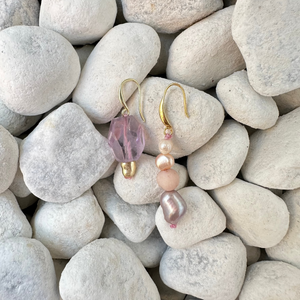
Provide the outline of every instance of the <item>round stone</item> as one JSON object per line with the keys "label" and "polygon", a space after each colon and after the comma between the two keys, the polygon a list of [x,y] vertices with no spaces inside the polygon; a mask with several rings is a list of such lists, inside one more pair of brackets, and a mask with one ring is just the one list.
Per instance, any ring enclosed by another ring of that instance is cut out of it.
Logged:
{"label": "round stone", "polygon": [[0,193],[6,191],[13,182],[18,168],[19,150],[18,145],[15,139],[4,127],[0,125]]}
{"label": "round stone", "polygon": [[114,161],[114,158],[108,143],[107,139],[100,135],[82,109],[77,105],[73,103],[68,103],[61,106],[46,117],[39,124],[23,141],[21,145],[20,162],[20,168],[23,174],[25,183],[32,193],[41,199],[45,201],[62,203],[70,201],[80,196],[92,186],[108,169]]}
{"label": "round stone", "polygon": [[54,31],[36,26],[14,26],[0,31],[0,77],[4,79],[0,83],[0,97],[3,102],[8,108],[17,113],[30,116],[34,115],[38,115],[46,112],[66,99],[71,93],[75,87],[78,81],[80,73],[80,67],[78,55],[70,43],[63,37]]}
{"label": "round stone", "polygon": [[[157,61],[160,50],[160,42],[157,33],[149,26],[142,24],[126,23],[114,27],[104,36],[96,46],[90,55],[81,73],[81,77],[73,94],[73,101],[81,106],[92,121],[97,124],[106,123],[112,120],[122,108],[120,101],[118,99],[118,90],[124,79],[133,78],[138,82],[142,82]],[[124,87],[123,92],[125,102],[137,87],[133,82],[129,82]],[[114,68],[110,62],[114,62]]]}
{"label": "round stone", "polygon": [[76,255],[72,257],[62,273],[59,286],[61,297],[65,300],[70,300],[75,298],[79,300],[122,299],[161,300],[156,287],[142,264],[131,249],[122,242],[115,239],[98,239],[81,249]]}
{"label": "round stone", "polygon": [[211,191],[210,194],[220,207],[226,216],[227,220],[226,227],[235,234],[239,236],[246,245],[264,248],[271,247],[279,243],[283,238],[287,232],[289,224],[289,213],[286,205],[283,200],[268,190],[262,187],[238,179],[236,179],[228,185]]}
{"label": "round stone", "polygon": [[160,171],[157,176],[157,182],[160,187],[166,191],[172,191],[176,189],[179,183],[180,179],[178,173],[173,169],[168,169],[164,171]]}
{"label": "round stone", "polygon": [[112,28],[114,24],[117,12],[116,0],[103,0],[96,2],[92,0],[86,1],[63,0],[61,3],[54,0],[43,0],[41,4],[39,20],[39,26],[50,29],[57,32],[63,36],[74,45],[83,45],[93,43],[98,40],[106,34],[106,32]]}
{"label": "round stone", "polygon": [[130,204],[121,199],[119,195],[117,194],[112,181],[112,177],[107,179],[99,180],[93,187],[94,193],[101,207],[122,233],[128,240],[134,243],[139,243],[147,239],[155,227],[155,214],[158,207],[158,203],[142,204],[138,205]]}
{"label": "round stone", "polygon": [[243,71],[236,72],[229,76],[220,80],[217,85],[216,90],[218,97],[226,111],[232,118],[241,123],[256,129],[267,129],[275,125],[278,118],[279,112],[275,101],[270,97],[263,96],[257,93],[252,87],[249,82],[247,72],[243,70]]}
{"label": "round stone", "polygon": [[43,243],[49,249],[52,258],[69,259],[77,253],[80,249],[100,236],[104,223],[104,215],[91,189],[79,197],[67,203],[55,203],[39,201],[37,208],[34,215],[31,220],[31,224],[33,229],[33,237]]}
{"label": "round stone", "polygon": [[48,250],[38,240],[21,237],[16,237],[0,241],[0,279],[1,277],[0,294],[3,299],[34,299],[57,300],[59,299],[59,295],[53,262]]}
{"label": "round stone", "polygon": [[248,267],[243,287],[239,296],[239,300],[267,300],[265,299],[280,300],[285,299],[298,300],[300,293],[300,270],[293,266],[283,262],[269,261],[261,261]]}
{"label": "round stone", "polygon": [[191,295],[203,299],[226,300],[236,299],[242,287],[246,270],[246,250],[243,244],[238,237],[227,233],[223,233],[216,237],[205,240],[193,246],[182,249],[178,249],[168,248],[162,258],[160,265],[160,274],[161,278],[166,285],[182,293]]}
{"label": "round stone", "polygon": [[203,146],[190,155],[188,157],[187,166],[190,178],[196,185],[205,190],[209,190],[221,187],[227,185],[235,179],[239,172],[247,156],[249,145],[249,139],[247,131],[245,127],[233,120],[225,120],[223,124],[217,133]]}
{"label": "round stone", "polygon": [[[167,78],[171,80],[177,81],[201,90],[206,90],[216,85],[220,79],[228,76],[234,72],[245,68],[245,63],[243,57],[233,39],[231,31],[232,16],[234,9],[234,5],[216,12],[191,26],[178,35],[172,44],[169,51],[169,57],[167,67]],[[202,110],[203,116],[205,116]]]}
{"label": "round stone", "polygon": [[15,237],[24,237],[31,238],[32,234],[32,229],[28,221],[25,216],[21,210],[15,197],[10,190],[6,190],[6,191],[0,194],[0,210],[1,214],[0,223],[0,240]]}

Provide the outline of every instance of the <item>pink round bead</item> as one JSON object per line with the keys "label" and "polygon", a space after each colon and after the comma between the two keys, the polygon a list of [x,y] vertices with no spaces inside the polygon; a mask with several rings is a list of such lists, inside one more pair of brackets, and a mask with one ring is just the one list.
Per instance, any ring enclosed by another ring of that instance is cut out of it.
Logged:
{"label": "pink round bead", "polygon": [[179,183],[179,182],[180,179],[178,174],[175,170],[171,169],[167,169],[169,170],[161,171],[159,172],[157,176],[157,182],[160,187],[166,191],[171,191],[175,190]]}

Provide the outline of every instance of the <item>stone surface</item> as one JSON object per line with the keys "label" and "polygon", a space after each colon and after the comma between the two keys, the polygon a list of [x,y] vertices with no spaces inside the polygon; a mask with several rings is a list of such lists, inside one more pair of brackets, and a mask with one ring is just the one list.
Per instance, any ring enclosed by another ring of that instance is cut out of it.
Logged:
{"label": "stone surface", "polygon": [[257,93],[250,85],[246,71],[242,70],[234,73],[227,77],[222,79],[218,82],[216,90],[218,97],[226,111],[232,118],[241,123],[256,129],[267,129],[275,125],[278,118],[279,112],[275,101],[270,97],[263,96]]}
{"label": "stone surface", "polygon": [[198,22],[179,34],[170,47],[169,58],[167,68],[167,78],[183,83],[201,90],[205,90],[216,85],[219,80],[226,77],[234,72],[245,68],[245,62],[237,46],[233,40],[231,30],[231,24],[234,5],[221,10]]}
{"label": "stone surface", "polygon": [[287,232],[289,224],[289,213],[286,205],[283,200],[268,190],[263,188],[236,178],[233,182],[226,186],[214,190],[210,193],[213,198],[221,208],[226,216],[227,222],[227,228],[235,234],[239,236],[246,245],[264,248],[273,246],[280,242]]}
{"label": "stone surface", "polygon": [[18,168],[19,150],[17,142],[14,138],[4,127],[0,125],[0,193],[6,191],[12,183],[15,177]]}
{"label": "stone surface", "polygon": [[233,37],[239,48],[246,62],[249,79],[250,83],[256,91],[262,95],[269,96],[274,96],[285,93],[300,87],[300,62],[299,58],[300,44],[298,37],[300,34],[300,25],[299,20],[300,7],[298,2],[283,2],[280,0],[273,1],[269,0],[254,6],[253,1],[249,0],[244,1],[237,1],[234,11],[232,23],[232,31]]}
{"label": "stone surface", "polygon": [[[23,175],[18,165],[17,171],[15,175],[14,179],[9,188],[17,198],[18,197],[24,198],[30,195],[31,193],[31,192],[26,185],[23,178]],[[19,149],[20,151],[20,145],[22,141],[21,139],[17,138],[15,138],[18,144]]]}
{"label": "stone surface", "polygon": [[248,266],[258,261],[260,257],[261,253],[261,252],[260,248],[256,247],[250,246],[245,245],[247,253],[247,264]]}
{"label": "stone surface", "polygon": [[93,45],[86,45],[84,46],[79,48],[75,48],[76,51],[78,55],[80,63],[81,69],[82,70],[89,56],[93,50],[95,46]]}
{"label": "stone surface", "polygon": [[32,229],[30,225],[25,216],[21,210],[15,197],[10,190],[6,190],[6,191],[0,194],[0,240],[6,239],[14,237],[24,237],[31,238],[32,234]]}
{"label": "stone surface", "polygon": [[93,43],[105,35],[107,31],[113,27],[115,20],[117,11],[116,0],[106,0],[96,1],[90,0],[82,1],[66,0],[62,1],[48,0],[43,0],[41,4],[39,22],[39,26],[50,29],[59,33],[72,43],[74,45],[83,45]]}
{"label": "stone surface", "polygon": [[249,139],[247,131],[245,127],[233,120],[225,120],[223,124],[217,133],[203,146],[190,155],[188,157],[187,167],[191,180],[200,188],[208,190],[221,187],[226,185],[233,181],[239,172],[246,158],[249,146]]}
{"label": "stone surface", "polygon": [[[59,284],[59,283],[61,275],[62,272],[68,262],[68,260],[58,259],[53,259],[53,260],[56,276],[57,287]],[[64,300],[61,298],[60,296],[60,300]]]}
{"label": "stone surface", "polygon": [[225,216],[221,210],[206,192],[197,187],[187,187],[178,191],[185,201],[187,205],[187,210],[185,214],[178,223],[176,228],[171,228],[169,223],[165,221],[162,209],[161,207],[158,208],[155,219],[157,228],[167,245],[173,248],[187,248],[203,240],[210,238],[219,234],[226,228],[226,220]]}
{"label": "stone surface", "polygon": [[109,177],[114,174],[115,170],[117,167],[119,163],[115,160],[109,168],[100,178],[100,179],[104,179]]}
{"label": "stone surface", "polygon": [[41,117],[42,116],[26,116],[18,114],[7,108],[1,100],[0,101],[0,125],[1,125],[10,132],[13,136],[18,136],[29,129],[38,122]]}
{"label": "stone surface", "polygon": [[[97,124],[106,123],[114,118],[120,110],[122,106],[118,98],[118,91],[122,81],[128,78],[133,78],[140,83],[146,76],[156,63],[160,52],[160,42],[157,34],[149,25],[128,23],[116,26],[107,33],[96,46],[86,62],[81,74],[78,84],[73,94],[73,101],[82,107],[93,122]],[[124,97],[125,102],[136,88],[135,83],[131,82],[126,84],[123,90]]]}
{"label": "stone surface", "polygon": [[65,300],[74,300],[74,298],[80,300],[117,299],[129,299],[160,300],[159,294],[155,285],[139,260],[130,248],[122,242],[115,239],[100,239],[89,244],[80,250],[69,262],[62,273],[59,287],[61,296]]}
{"label": "stone surface", "polygon": [[11,238],[6,240],[0,241],[0,276],[1,280],[0,289],[0,294],[2,299],[9,299],[13,300],[26,299],[34,299],[59,300],[58,285],[57,287],[55,272],[52,260],[48,250],[39,241],[32,239],[21,237]]}
{"label": "stone surface", "polygon": [[58,33],[47,29],[36,26],[14,26],[1,31],[0,34],[0,77],[3,78],[0,83],[0,98],[7,107],[13,111],[20,114],[29,116],[41,114],[46,112],[67,98],[75,87],[79,78],[80,72],[80,67],[78,55],[70,43]]}
{"label": "stone surface", "polygon": [[136,243],[144,241],[151,233],[155,227],[155,214],[158,207],[158,203],[139,205],[133,205],[126,202],[120,198],[115,189],[112,180],[108,179],[99,180],[93,187],[93,190],[98,201],[101,207],[104,211],[113,221],[119,229],[126,237],[130,241]]}
{"label": "stone surface", "polygon": [[157,287],[160,294],[161,299],[164,300],[183,300],[187,299],[185,297],[186,295],[179,292],[175,290],[170,288],[164,284],[160,277],[159,270],[159,268],[153,268],[147,270],[149,274],[153,280]]}
{"label": "stone surface", "polygon": [[[185,91],[187,100],[187,109],[190,117],[188,118],[184,115],[183,98],[183,93],[177,86],[171,87],[167,92],[164,105],[167,117],[169,119],[174,131],[172,139],[174,146],[171,155],[177,158],[190,154],[205,144],[219,129],[224,119],[224,111],[222,106],[216,99],[205,93],[182,84]],[[157,77],[151,77],[144,80],[141,86],[143,101],[143,110],[146,121],[144,124],[139,116],[138,107],[138,94],[136,91],[127,103],[131,113],[144,126],[146,142],[144,152],[157,156],[160,152],[158,146],[159,141],[164,137],[164,126],[160,119],[158,111],[159,105],[165,90],[173,81]]]}
{"label": "stone surface", "polygon": [[300,269],[300,258],[299,254],[300,244],[300,189],[296,189],[296,190],[285,192],[282,197],[286,204],[290,215],[290,219],[289,228],[286,235],[284,237],[278,244],[273,247],[265,249],[267,254],[272,260],[278,260],[286,262],[292,264]]}
{"label": "stone surface", "polygon": [[287,299],[294,300],[298,300],[300,293],[300,269],[283,262],[267,261],[261,261],[248,267],[246,278],[241,292],[239,296],[239,300],[264,300],[268,299],[277,300]]}
{"label": "stone surface", "polygon": [[166,73],[167,63],[169,55],[169,51],[170,47],[177,35],[178,34],[168,34],[161,33],[157,34],[159,35],[161,46],[160,54],[157,62],[150,72],[150,74],[154,76],[157,75],[162,75]]}
{"label": "stone surface", "polygon": [[123,242],[132,249],[132,250],[143,264],[145,268],[153,268],[159,266],[161,258],[167,247],[160,235],[157,229],[154,229],[147,239],[141,242],[136,243],[129,240],[126,237],[110,219],[106,218],[105,224],[102,231],[101,236],[103,238],[114,238],[119,240]]}
{"label": "stone surface", "polygon": [[175,249],[169,248],[163,255],[160,266],[160,275],[164,283],[170,287],[184,293],[197,297],[209,300],[231,300],[236,298],[239,293],[243,283],[246,269],[246,250],[239,238],[227,233],[222,233],[221,235],[201,242],[191,247],[184,249]]}
{"label": "stone surface", "polygon": [[298,88],[287,93],[279,95],[274,97],[274,99],[278,107],[281,116],[282,115],[291,112],[291,111],[300,106],[300,88]]}
{"label": "stone surface", "polygon": [[113,155],[109,146],[106,138],[102,137],[82,110],[78,105],[72,103],[68,103],[63,105],[43,119],[21,144],[20,167],[23,174],[25,183],[33,194],[45,201],[56,202],[68,202],[78,197],[95,183],[108,169],[114,161]]}
{"label": "stone surface", "polygon": [[220,9],[223,7],[223,1],[219,0],[213,0],[208,2],[204,0],[192,0],[187,2],[183,2],[179,0],[168,2],[161,1],[156,3],[148,0],[141,2],[134,0],[122,0],[124,18],[129,22],[135,22],[147,24],[154,28],[157,32],[170,33],[174,33],[180,30],[184,29],[203,18]]}
{"label": "stone surface", "polygon": [[[155,162],[155,157],[146,154],[142,154],[140,158],[137,162],[137,170],[135,176],[129,180],[124,178],[122,171],[120,166],[117,167],[114,174],[114,184],[116,191],[121,198],[126,202],[130,204],[145,204],[159,202],[161,194],[165,191],[157,184],[156,179],[157,175],[160,170],[156,167]],[[185,167],[176,163],[172,168],[177,171],[180,177],[180,181],[178,186],[176,190],[183,188],[187,183],[188,179],[188,175],[187,171]]]}
{"label": "stone surface", "polygon": [[39,201],[37,208],[31,222],[33,233],[33,237],[43,243],[48,249],[53,258],[68,259],[75,255],[80,249],[100,236],[104,223],[104,215],[91,189],[79,197],[67,203],[55,203]]}
{"label": "stone surface", "polygon": [[0,31],[8,27],[19,25],[38,26],[39,15],[40,5],[38,0],[30,0],[26,1],[18,0],[4,0],[6,1],[1,1],[0,6]]}
{"label": "stone surface", "polygon": [[250,145],[247,157],[242,168],[242,174],[245,180],[249,181],[262,186],[270,188],[288,190],[300,187],[300,162],[299,158],[300,140],[300,107],[291,112],[278,118],[276,125],[267,130],[254,132],[250,138]]}

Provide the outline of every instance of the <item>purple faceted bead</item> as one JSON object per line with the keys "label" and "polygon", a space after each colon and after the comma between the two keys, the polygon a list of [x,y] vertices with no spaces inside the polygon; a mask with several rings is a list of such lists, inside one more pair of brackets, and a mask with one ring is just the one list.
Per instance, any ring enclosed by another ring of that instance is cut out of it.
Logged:
{"label": "purple faceted bead", "polygon": [[143,126],[137,121],[135,117],[128,115],[123,116],[119,117],[112,120],[110,126],[108,138],[109,144],[113,151],[115,157],[117,161],[125,163],[135,161],[140,157],[144,149],[145,145]]}

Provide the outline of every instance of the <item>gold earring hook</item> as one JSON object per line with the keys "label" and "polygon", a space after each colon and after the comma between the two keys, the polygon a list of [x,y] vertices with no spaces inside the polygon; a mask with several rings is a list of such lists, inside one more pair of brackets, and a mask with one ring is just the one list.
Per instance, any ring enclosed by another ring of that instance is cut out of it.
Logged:
{"label": "gold earring hook", "polygon": [[123,87],[125,83],[130,82],[128,81],[133,81],[137,85],[139,93],[139,112],[142,119],[145,123],[145,119],[143,115],[142,108],[142,100],[140,84],[135,80],[131,78],[128,78],[121,83],[119,91],[119,99],[124,108],[123,112],[122,110],[122,114],[123,116],[126,112],[129,116],[130,112],[129,109],[125,101],[124,100],[124,96],[122,90]]}
{"label": "gold earring hook", "polygon": [[172,86],[176,86],[180,88],[182,90],[184,103],[184,109],[186,117],[189,118],[189,115],[187,109],[186,96],[185,92],[183,88],[180,84],[176,83],[172,83],[165,89],[164,94],[160,103],[159,110],[159,114],[162,122],[165,126],[164,134],[165,133],[166,135],[166,130],[169,130],[171,135],[173,133],[173,129],[171,124],[166,115],[164,108],[164,102],[168,89]]}

